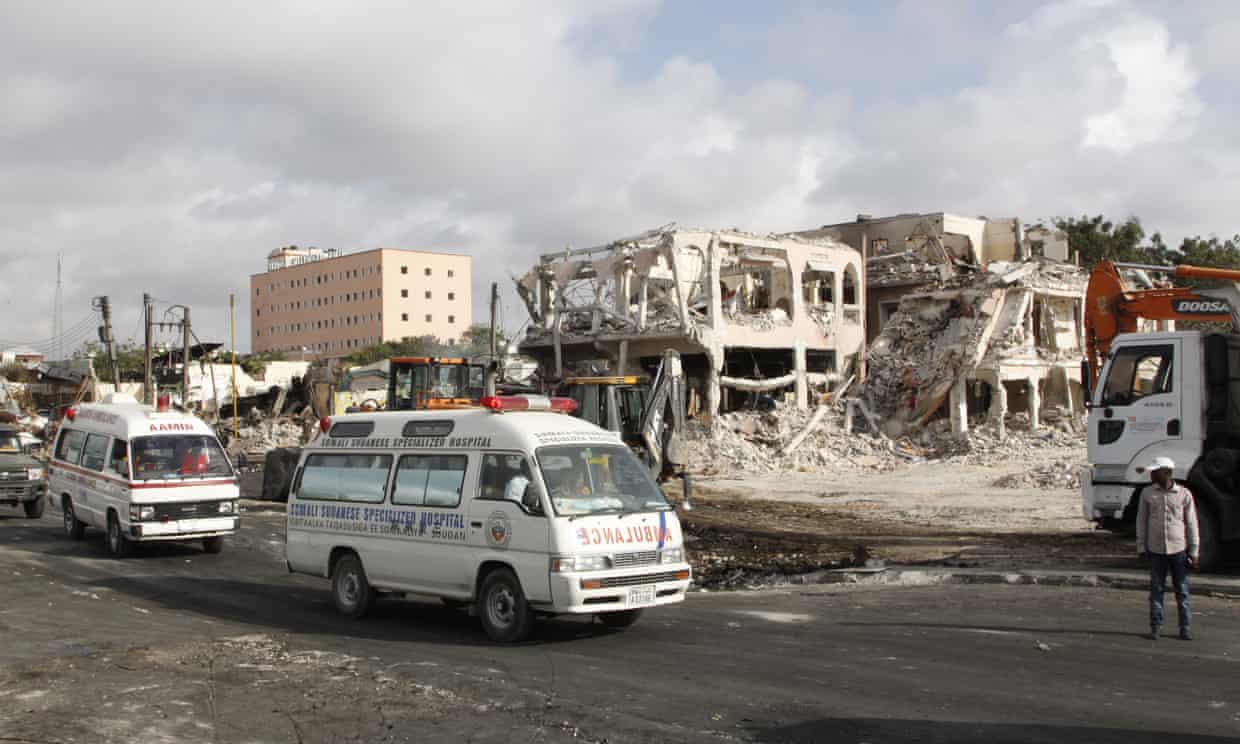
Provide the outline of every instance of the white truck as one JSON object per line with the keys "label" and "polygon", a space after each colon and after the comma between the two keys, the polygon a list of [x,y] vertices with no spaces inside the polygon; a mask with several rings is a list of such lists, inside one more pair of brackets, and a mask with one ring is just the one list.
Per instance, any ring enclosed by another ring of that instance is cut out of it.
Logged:
{"label": "white truck", "polygon": [[1144,288],[1132,287],[1132,277],[1156,270],[1187,278],[1240,279],[1240,271],[1191,267],[1130,266],[1103,262],[1094,268],[1086,295],[1086,340],[1088,356],[1082,378],[1086,383],[1089,471],[1082,480],[1084,517],[1106,528],[1128,530],[1134,525],[1142,491],[1151,481],[1145,466],[1157,455],[1174,459],[1176,480],[1188,486],[1196,498],[1200,528],[1202,571],[1218,567],[1225,542],[1240,537],[1240,334],[1197,331],[1136,332],[1139,320],[1200,321],[1238,326],[1232,308],[1240,308],[1240,297],[1232,285],[1211,291],[1147,283]]}

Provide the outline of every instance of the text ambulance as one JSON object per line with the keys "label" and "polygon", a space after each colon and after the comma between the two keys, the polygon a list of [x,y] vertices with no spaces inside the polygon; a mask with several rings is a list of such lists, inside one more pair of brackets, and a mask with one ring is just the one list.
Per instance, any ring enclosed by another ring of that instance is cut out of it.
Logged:
{"label": "text ambulance", "polygon": [[239,490],[235,473],[212,429],[196,416],[168,410],[163,398],[159,408],[140,404],[129,395],[111,395],[103,404],[84,404],[66,411],[48,466],[48,500],[53,509],[61,509],[67,536],[81,540],[88,526],[105,530],[107,547],[115,555],[127,554],[135,542],[201,540],[207,553],[220,553],[224,537],[237,531]]}
{"label": "text ambulance", "polygon": [[492,640],[509,643],[529,636],[536,614],[594,614],[609,627],[628,627],[644,608],[682,601],[691,579],[676,514],[643,465],[614,434],[561,412],[576,405],[571,399],[511,396],[484,398],[482,409],[352,414],[322,420],[320,436],[304,449],[289,498],[286,552],[290,571],[331,577],[334,603],[342,613],[359,618],[369,609],[377,593],[415,593],[441,597],[447,604],[472,607]]}

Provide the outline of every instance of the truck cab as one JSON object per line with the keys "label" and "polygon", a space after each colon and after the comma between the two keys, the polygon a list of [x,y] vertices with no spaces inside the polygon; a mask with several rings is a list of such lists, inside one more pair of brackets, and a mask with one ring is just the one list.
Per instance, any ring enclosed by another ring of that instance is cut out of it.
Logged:
{"label": "truck cab", "polygon": [[1176,462],[1175,479],[1187,485],[1196,498],[1200,523],[1203,568],[1218,562],[1220,541],[1240,536],[1240,512],[1234,495],[1240,488],[1240,396],[1240,336],[1189,331],[1119,334],[1112,344],[1089,402],[1088,433],[1089,471],[1082,480],[1084,517],[1108,528],[1128,528],[1135,520],[1141,492],[1151,480],[1145,466],[1156,456],[1168,456]]}

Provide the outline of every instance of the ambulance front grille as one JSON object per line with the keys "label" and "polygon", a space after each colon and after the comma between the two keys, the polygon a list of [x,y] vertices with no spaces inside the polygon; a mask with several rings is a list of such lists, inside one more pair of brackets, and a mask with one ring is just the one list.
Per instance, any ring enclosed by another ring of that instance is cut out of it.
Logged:
{"label": "ambulance front grille", "polygon": [[612,565],[616,568],[627,568],[653,565],[657,565],[659,561],[659,555],[657,550],[617,553],[612,556]]}
{"label": "ambulance front grille", "polygon": [[674,581],[678,581],[676,570],[658,573],[630,576],[609,577],[601,579],[602,588],[611,588],[632,586]]}

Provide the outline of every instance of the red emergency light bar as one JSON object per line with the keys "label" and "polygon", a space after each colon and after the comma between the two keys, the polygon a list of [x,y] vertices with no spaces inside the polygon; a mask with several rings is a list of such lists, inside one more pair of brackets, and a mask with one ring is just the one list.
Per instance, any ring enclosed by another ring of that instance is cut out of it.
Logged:
{"label": "red emergency light bar", "polygon": [[481,406],[496,412],[519,411],[548,411],[572,414],[578,407],[577,401],[571,398],[559,397],[533,396],[484,396],[480,402]]}

